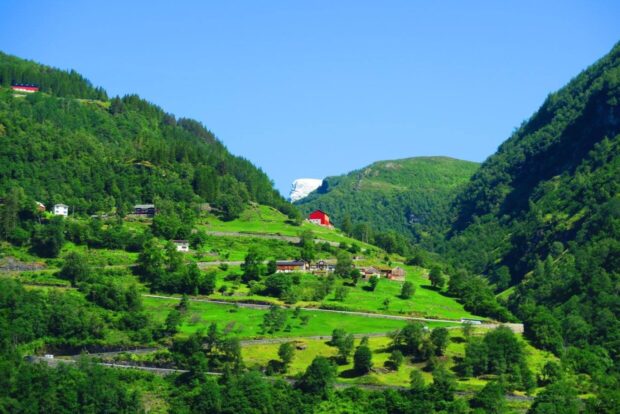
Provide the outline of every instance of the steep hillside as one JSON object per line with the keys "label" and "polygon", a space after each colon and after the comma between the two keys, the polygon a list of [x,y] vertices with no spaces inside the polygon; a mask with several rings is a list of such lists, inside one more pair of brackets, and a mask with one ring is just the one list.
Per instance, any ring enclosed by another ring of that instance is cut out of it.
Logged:
{"label": "steep hillside", "polygon": [[8,87],[14,84],[26,83],[38,85],[42,92],[56,96],[74,98],[107,100],[107,93],[101,88],[95,88],[90,82],[74,71],[64,71],[30,61],[22,59],[0,52],[0,85]]}
{"label": "steep hillside", "polygon": [[615,360],[620,356],[620,274],[620,146],[620,45],[616,45],[610,53],[578,76],[562,89],[550,95],[538,111],[484,163],[457,199],[455,206],[456,217],[446,251],[456,266],[488,275],[500,291],[512,284],[519,284],[510,300],[512,310],[524,319],[529,333],[540,345],[556,352],[567,346],[603,345]]}
{"label": "steep hillside", "polygon": [[[196,120],[178,119],[134,95],[107,101],[105,92],[95,87],[75,72],[66,72],[6,55],[0,54],[0,177],[0,194],[5,194],[12,188],[21,187],[27,196],[45,203],[66,203],[80,213],[108,212],[117,209],[127,209],[134,203],[148,203],[163,199],[187,203],[211,202],[233,219],[246,201],[254,201],[276,207],[292,215],[295,210],[274,190],[268,176],[245,159],[231,155],[219,140]],[[17,82],[36,83],[41,86],[41,92],[23,96],[15,95],[8,85]]]}
{"label": "steep hillside", "polygon": [[318,190],[296,203],[304,213],[318,208],[329,212],[337,224],[342,225],[348,213],[353,223],[370,223],[373,228],[380,231],[392,230],[418,238],[422,238],[429,233],[440,229],[448,224],[448,208],[452,199],[477,169],[478,164],[471,162],[442,157],[417,157],[398,160],[377,162],[359,170],[340,176],[326,178]]}

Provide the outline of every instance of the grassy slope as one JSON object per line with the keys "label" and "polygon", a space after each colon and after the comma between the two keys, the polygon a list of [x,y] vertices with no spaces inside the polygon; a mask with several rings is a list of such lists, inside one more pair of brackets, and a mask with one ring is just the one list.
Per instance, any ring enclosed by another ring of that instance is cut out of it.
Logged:
{"label": "grassy slope", "polygon": [[[287,322],[291,327],[290,331],[281,331],[271,335],[261,333],[260,325],[266,310],[200,302],[192,302],[189,311],[185,317],[180,329],[180,334],[185,335],[193,333],[201,329],[206,329],[210,323],[216,322],[219,328],[226,332],[243,339],[266,337],[328,336],[332,333],[335,328],[341,328],[349,332],[358,334],[375,333],[385,333],[403,327],[404,321],[374,318],[352,315],[318,312],[302,311],[300,315],[306,315],[310,317],[308,324],[303,326],[299,318],[293,318],[291,310]],[[145,297],[144,301],[145,309],[154,317],[163,323],[169,311],[177,305],[179,301],[173,300]],[[428,326],[449,326],[449,323],[433,323]]]}
{"label": "grassy slope", "polygon": [[[368,344],[373,352],[373,359],[374,371],[364,376],[352,376],[347,371],[351,370],[353,366],[352,360],[347,364],[338,366],[339,377],[338,381],[362,384],[375,384],[399,386],[408,386],[411,370],[423,370],[425,363],[413,363],[407,359],[398,371],[392,371],[384,368],[384,363],[388,360],[391,350],[389,350],[390,339],[386,337],[371,337]],[[320,355],[331,357],[336,357],[337,349],[327,344],[328,338],[326,340],[306,339],[301,340],[308,346],[305,350],[297,350],[287,375],[295,375],[304,371],[315,356]],[[279,360],[277,353],[279,344],[252,344],[243,347],[243,356],[247,366],[265,366],[270,359]],[[447,349],[445,359],[450,367],[454,367],[455,360],[463,357],[465,348],[464,339],[460,329],[450,330],[451,341]],[[557,359],[549,353],[538,350],[525,341],[523,341],[527,356],[528,364],[535,374],[538,374],[545,362]],[[488,382],[481,378],[460,378],[458,382],[458,390],[479,390]],[[429,383],[432,377],[430,373],[422,371],[424,377]],[[476,334],[481,334],[487,330],[478,329]],[[357,345],[360,340],[355,340]]]}
{"label": "grassy slope", "polygon": [[333,242],[355,243],[364,248],[376,250],[376,247],[348,237],[337,229],[330,229],[312,224],[304,221],[300,226],[291,225],[287,217],[275,209],[267,206],[257,205],[252,205],[245,210],[238,219],[228,222],[224,222],[213,216],[209,217],[201,228],[207,231],[224,232],[233,232],[263,234],[269,234],[285,236],[298,236],[302,232],[308,230],[312,231],[317,239]]}
{"label": "grassy slope", "polygon": [[338,224],[348,212],[354,222],[368,222],[381,231],[395,230],[404,234],[412,232],[418,234],[447,225],[447,209],[451,199],[468,180],[478,167],[476,163],[444,157],[418,157],[398,160],[377,162],[368,166],[341,176],[326,178],[323,187],[296,203],[304,213],[319,208],[328,212]]}
{"label": "grassy slope", "polygon": [[[402,263],[403,258],[391,254],[390,259],[393,266],[398,265],[403,267],[407,273],[406,278],[416,286],[416,292],[413,298],[406,300],[399,298],[402,282],[381,279],[374,293],[363,288],[368,284],[361,280],[356,287],[349,287],[349,293],[343,302],[335,302],[333,292],[320,302],[304,301],[302,296],[300,305],[336,307],[343,309],[454,319],[473,316],[468,312],[453,298],[445,296],[430,288],[426,270],[416,267],[407,266]],[[298,251],[297,247],[286,241],[246,237],[209,236],[205,246],[199,251],[185,255],[186,259],[194,261],[242,261],[250,247],[257,247],[263,252],[266,259],[286,259],[295,257]],[[317,237],[338,238],[347,244],[360,243],[340,234],[337,230],[331,230],[307,223],[299,227],[287,223],[286,216],[271,207],[255,206],[245,211],[241,219],[230,222],[222,222],[211,216],[201,219],[199,225],[217,223],[217,231],[226,232],[236,232],[243,228],[252,229],[259,233],[296,235],[305,228],[311,228]],[[92,249],[67,243],[63,249],[61,257],[70,251],[88,252],[92,263],[97,269],[116,268],[120,270],[136,262],[137,254],[114,250]],[[242,301],[249,299],[256,299],[279,303],[278,299],[257,295],[249,296],[249,291],[246,285],[224,280],[229,273],[242,273],[239,265],[232,265],[224,271],[215,266],[206,268],[217,272],[217,289],[224,285],[229,288],[226,296],[216,291],[211,297],[222,299]],[[61,259],[47,260],[48,270],[41,272],[32,272],[22,275],[21,280],[28,282],[67,284],[53,277],[53,273],[62,263]],[[386,254],[374,246],[364,245],[363,258],[359,263],[365,265],[385,265]],[[301,289],[306,297],[310,297],[314,286],[320,282],[320,278],[312,275],[303,275],[301,279]],[[26,261],[36,261],[35,257],[28,255],[24,250],[6,247],[4,254],[21,257]],[[136,278],[128,274],[116,276],[126,283],[137,282]],[[137,231],[146,228],[146,223],[133,223],[127,223]],[[342,285],[346,285],[347,281],[336,279],[334,288]],[[389,308],[385,309],[383,302],[388,297],[390,301]],[[326,257],[327,253],[323,252],[319,256]]]}

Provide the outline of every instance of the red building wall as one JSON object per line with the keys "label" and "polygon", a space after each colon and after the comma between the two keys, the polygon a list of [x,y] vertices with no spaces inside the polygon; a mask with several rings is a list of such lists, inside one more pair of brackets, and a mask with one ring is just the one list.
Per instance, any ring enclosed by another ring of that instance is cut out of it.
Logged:
{"label": "red building wall", "polygon": [[326,226],[331,226],[330,222],[329,217],[326,213],[320,210],[316,210],[309,215],[309,219],[312,220],[320,220],[320,224]]}

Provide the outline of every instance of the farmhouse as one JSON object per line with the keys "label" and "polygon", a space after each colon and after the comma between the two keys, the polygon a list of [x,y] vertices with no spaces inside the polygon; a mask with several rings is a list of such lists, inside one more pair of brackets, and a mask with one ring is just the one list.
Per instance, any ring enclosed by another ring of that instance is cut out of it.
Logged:
{"label": "farmhouse", "polygon": [[12,90],[21,92],[30,93],[38,92],[40,88],[36,85],[32,84],[13,84],[11,87]]}
{"label": "farmhouse", "polygon": [[305,271],[307,266],[306,262],[297,260],[295,261],[276,261],[276,273],[284,273],[301,271]]}
{"label": "farmhouse", "polygon": [[55,204],[53,207],[53,214],[55,215],[66,216],[64,217],[68,216],[68,206],[64,204]]}
{"label": "farmhouse", "polygon": [[138,215],[153,216],[154,216],[156,212],[155,205],[153,204],[139,204],[134,206],[134,214]]}
{"label": "farmhouse", "polygon": [[398,267],[393,268],[388,276],[389,280],[404,281],[405,279],[405,270],[397,266]]}
{"label": "farmhouse", "polygon": [[321,260],[317,262],[308,266],[307,269],[308,270],[314,274],[323,273],[330,273],[335,271],[335,262],[331,261]]}
{"label": "farmhouse", "polygon": [[187,240],[172,240],[172,243],[176,246],[176,250],[182,252],[189,252],[189,241]]}
{"label": "farmhouse", "polygon": [[326,213],[320,210],[315,210],[315,211],[309,214],[308,219],[309,222],[326,227],[332,227],[329,217]]}
{"label": "farmhouse", "polygon": [[381,277],[381,273],[377,268],[370,266],[368,267],[363,267],[359,269],[361,274],[364,279],[368,279],[373,276],[377,277]]}

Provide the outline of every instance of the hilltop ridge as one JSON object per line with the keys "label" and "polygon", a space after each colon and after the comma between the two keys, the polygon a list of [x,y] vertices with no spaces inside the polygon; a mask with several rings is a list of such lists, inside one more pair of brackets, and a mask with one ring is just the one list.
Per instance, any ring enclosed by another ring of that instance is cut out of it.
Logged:
{"label": "hilltop ridge", "polygon": [[477,163],[447,157],[437,156],[435,157],[414,157],[395,160],[378,161],[367,166],[340,176],[327,177],[318,189],[295,204],[305,213],[316,208],[330,212],[337,225],[342,225],[346,218],[354,224],[369,223],[375,231],[395,231],[417,240],[428,238],[441,232],[448,224],[448,208],[452,199],[478,167]]}

